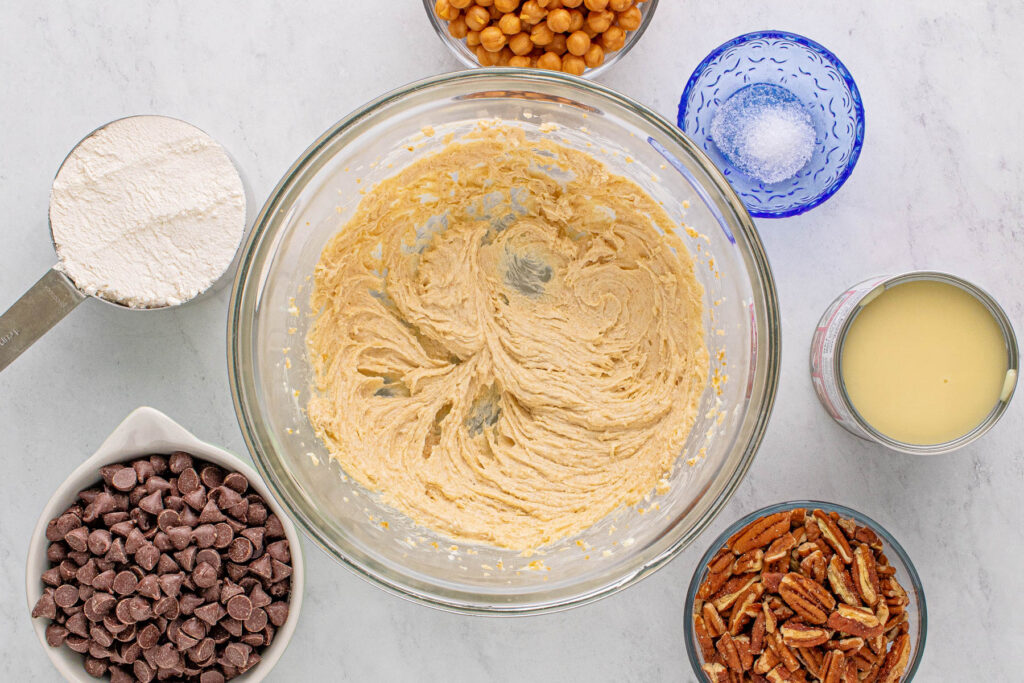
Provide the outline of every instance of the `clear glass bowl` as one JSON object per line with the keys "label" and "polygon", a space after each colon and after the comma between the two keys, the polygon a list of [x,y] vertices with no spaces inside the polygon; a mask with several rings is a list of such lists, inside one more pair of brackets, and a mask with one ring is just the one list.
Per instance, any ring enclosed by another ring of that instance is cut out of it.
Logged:
{"label": "clear glass bowl", "polygon": [[[754,217],[781,218],[800,214],[819,205],[831,197],[849,177],[859,157],[865,130],[864,110],[859,91],[850,73],[835,55],[819,44],[800,35],[777,31],[764,31],[741,35],[719,46],[701,62],[688,81],[679,104],[677,123],[684,132],[699,144],[726,176]],[[795,176],[783,181],[766,184],[752,178],[733,167],[712,140],[710,129],[718,108],[740,89],[758,83],[766,83],[781,86],[795,95],[806,107],[811,116],[816,134],[815,149],[809,161]]]}
{"label": "clear glass bowl", "polygon": [[771,505],[747,514],[732,524],[717,537],[700,559],[690,583],[686,598],[686,617],[684,621],[684,635],[688,657],[697,680],[706,681],[706,677],[701,667],[702,663],[701,651],[694,632],[692,611],[698,589],[707,576],[707,565],[718,551],[723,548],[730,537],[748,524],[761,517],[796,508],[820,509],[826,512],[836,511],[841,517],[854,519],[857,523],[874,531],[882,541],[885,555],[896,570],[895,578],[905,590],[910,601],[907,610],[912,648],[905,673],[900,681],[907,683],[913,680],[921,661],[926,641],[927,625],[927,612],[924,592],[919,575],[906,552],[888,531],[872,519],[857,511],[838,504],[809,500],[798,500]]}
{"label": "clear glass bowl", "polygon": [[[604,62],[599,67],[586,69],[581,77],[585,79],[591,79],[595,78],[609,69],[630,51],[646,30],[657,8],[658,0],[647,0],[638,5],[642,13],[642,22],[636,30],[626,32],[626,40],[624,45],[620,50],[610,53],[606,53]],[[435,0],[423,0],[423,4],[433,28],[438,36],[457,58],[461,62],[466,66],[472,68],[482,68],[476,57],[475,53],[466,44],[464,39],[455,39],[448,31],[448,22],[438,17],[434,10]]]}
{"label": "clear glass bowl", "polygon": [[[750,217],[717,168],[672,124],[637,103],[603,87],[561,74],[505,69],[479,69],[438,76],[403,87],[368,104],[330,129],[303,154],[271,195],[249,237],[235,281],[229,313],[229,368],[235,405],[243,434],[258,469],[297,522],[324,550],[365,577],[401,595],[444,609],[488,614],[518,614],[560,609],[604,596],[647,575],[692,541],[723,507],[751,463],[770,415],[778,380],[780,333],[776,292],[765,253]],[[693,227],[677,230],[695,256],[697,273],[704,286],[706,340],[723,384],[704,393],[699,417],[671,478],[671,491],[637,507],[619,510],[586,532],[541,549],[531,557],[489,546],[463,546],[417,526],[343,475],[312,431],[305,414],[311,376],[304,340],[310,322],[309,295],[312,274],[324,244],[351,216],[364,190],[418,158],[443,148],[448,132],[458,136],[475,128],[481,119],[522,127],[529,138],[547,136],[597,156],[660,200],[674,220]],[[434,129],[428,137],[421,129],[427,121]]]}

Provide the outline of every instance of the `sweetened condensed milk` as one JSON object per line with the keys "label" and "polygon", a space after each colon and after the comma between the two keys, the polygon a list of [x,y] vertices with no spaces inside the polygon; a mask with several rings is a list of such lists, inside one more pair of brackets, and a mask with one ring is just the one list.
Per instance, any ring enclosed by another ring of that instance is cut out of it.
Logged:
{"label": "sweetened condensed milk", "polygon": [[842,379],[852,405],[873,428],[897,441],[912,444],[936,444],[955,440],[981,424],[998,403],[1009,365],[1003,333],[994,316],[979,300],[956,285],[938,281],[919,280],[902,283],[884,291],[864,306],[852,323],[843,344],[840,363]]}
{"label": "sweetened condensed milk", "polygon": [[856,435],[902,452],[928,454],[947,452],[968,444],[992,427],[1004,411],[1015,389],[1019,362],[1017,343],[1010,321],[996,302],[984,291],[950,274],[919,271],[901,275],[878,277],[853,285],[833,302],[819,322],[811,347],[811,377],[822,405],[839,424]]}

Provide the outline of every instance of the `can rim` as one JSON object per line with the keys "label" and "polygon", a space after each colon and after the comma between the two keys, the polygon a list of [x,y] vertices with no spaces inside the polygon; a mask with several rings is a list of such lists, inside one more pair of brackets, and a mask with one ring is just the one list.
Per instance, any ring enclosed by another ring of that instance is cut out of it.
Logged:
{"label": "can rim", "polygon": [[[856,423],[872,440],[896,451],[918,455],[935,455],[948,453],[968,445],[990,430],[1000,420],[1016,391],[1017,379],[1005,397],[1001,395],[985,419],[967,433],[955,439],[935,444],[913,444],[894,439],[877,430],[858,411],[849,397],[842,372],[842,360],[846,337],[853,323],[863,308],[859,303],[842,324],[838,334],[832,364],[840,397]],[[908,272],[883,278],[863,299],[880,288],[886,291],[893,287],[913,281],[930,281],[941,282],[955,286],[969,294],[982,304],[993,316],[1000,328],[1007,351],[1007,373],[1014,371],[1019,379],[1019,351],[1017,339],[1011,321],[1001,306],[987,291],[964,279],[946,272],[921,270]]]}

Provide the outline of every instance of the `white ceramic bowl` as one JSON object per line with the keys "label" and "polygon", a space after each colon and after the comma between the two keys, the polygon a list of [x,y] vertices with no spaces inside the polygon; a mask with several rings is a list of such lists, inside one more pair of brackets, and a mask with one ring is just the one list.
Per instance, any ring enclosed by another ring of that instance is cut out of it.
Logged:
{"label": "white ceramic bowl", "polygon": [[[40,575],[50,566],[45,553],[50,542],[44,537],[47,523],[71,505],[80,491],[98,483],[100,467],[140,456],[158,453],[167,454],[180,450],[245,476],[253,489],[263,497],[269,507],[281,520],[290,546],[293,571],[288,620],[278,629],[271,645],[260,653],[262,659],[256,666],[234,680],[244,683],[255,683],[264,679],[284,652],[294,632],[301,610],[304,587],[304,561],[299,537],[291,521],[255,470],[236,456],[222,449],[202,441],[162,413],[150,407],[140,407],[132,412],[105,440],[96,452],[73,471],[46,504],[35,527],[29,548],[26,570],[26,591],[29,613],[42,594],[43,586]],[[46,644],[45,631],[48,619],[31,619],[36,635],[55,667],[66,680],[76,683],[96,683],[83,669],[83,657],[66,647],[54,648]]]}

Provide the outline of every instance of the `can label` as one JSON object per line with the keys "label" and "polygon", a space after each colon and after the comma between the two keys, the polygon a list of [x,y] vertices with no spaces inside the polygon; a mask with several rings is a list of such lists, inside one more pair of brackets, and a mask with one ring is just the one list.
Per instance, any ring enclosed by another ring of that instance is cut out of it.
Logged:
{"label": "can label", "polygon": [[813,336],[810,357],[812,383],[819,400],[834,420],[856,436],[873,441],[877,440],[857,422],[850,406],[840,387],[840,378],[837,371],[836,354],[845,326],[865,298],[878,287],[891,280],[893,276],[883,276],[864,281],[853,286],[833,301],[820,320]]}

